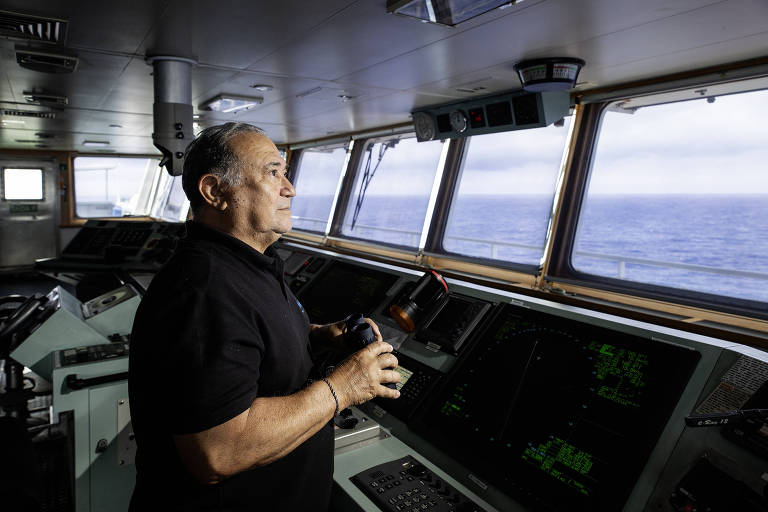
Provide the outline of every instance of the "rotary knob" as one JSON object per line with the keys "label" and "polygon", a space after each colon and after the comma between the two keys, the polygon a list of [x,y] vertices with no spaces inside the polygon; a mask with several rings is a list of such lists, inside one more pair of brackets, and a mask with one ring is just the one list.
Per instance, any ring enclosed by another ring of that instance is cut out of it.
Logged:
{"label": "rotary knob", "polygon": [[457,111],[451,112],[449,116],[450,125],[456,132],[461,133],[465,132],[468,126],[468,118],[462,111],[458,110]]}
{"label": "rotary knob", "polygon": [[415,112],[412,116],[416,135],[419,141],[426,141],[434,139],[435,135],[435,129],[434,122],[431,115],[425,112]]}

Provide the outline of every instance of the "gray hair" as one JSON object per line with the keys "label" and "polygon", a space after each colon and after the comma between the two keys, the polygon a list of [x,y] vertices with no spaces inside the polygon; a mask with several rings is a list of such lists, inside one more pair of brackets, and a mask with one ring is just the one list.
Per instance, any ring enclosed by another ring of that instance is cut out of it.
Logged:
{"label": "gray hair", "polygon": [[187,148],[183,165],[182,184],[185,193],[190,202],[190,206],[193,213],[197,213],[204,203],[203,199],[198,190],[198,180],[205,174],[212,174],[218,177],[225,190],[240,185],[242,181],[242,167],[240,159],[231,146],[230,141],[235,137],[244,133],[254,133],[265,135],[265,130],[249,124],[238,122],[230,122],[222,125],[218,125],[207,128],[200,132]]}

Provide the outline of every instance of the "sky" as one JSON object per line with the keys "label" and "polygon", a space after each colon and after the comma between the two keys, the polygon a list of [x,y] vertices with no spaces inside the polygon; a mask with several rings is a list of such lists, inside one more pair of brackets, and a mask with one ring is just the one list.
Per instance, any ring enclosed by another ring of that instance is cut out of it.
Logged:
{"label": "sky", "polygon": [[160,159],[134,158],[97,157],[76,157],[74,161],[74,181],[76,197],[80,201],[125,201],[139,191],[149,168],[154,173]]}
{"label": "sky", "polygon": [[[640,108],[633,114],[608,111],[603,119],[590,181],[589,194],[768,194],[768,123],[763,119],[768,112],[768,90],[717,97],[713,104],[704,99]],[[564,125],[478,136],[471,139],[460,187],[460,194],[502,195],[509,194],[552,194],[560,168],[570,120]],[[418,143],[408,138],[389,151],[368,190],[369,195],[413,194],[418,191],[430,190],[442,144],[438,141]],[[343,150],[338,150],[340,157],[313,162],[312,172],[304,164],[297,186],[298,194],[330,195],[334,191],[343,161]]]}

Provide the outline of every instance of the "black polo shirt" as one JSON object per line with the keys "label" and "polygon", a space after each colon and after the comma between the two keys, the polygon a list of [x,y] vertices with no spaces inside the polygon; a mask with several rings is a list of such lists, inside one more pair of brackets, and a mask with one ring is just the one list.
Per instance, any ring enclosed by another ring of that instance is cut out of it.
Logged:
{"label": "black polo shirt", "polygon": [[331,423],[285,457],[269,465],[248,470],[215,485],[198,484],[181,464],[173,442],[173,435],[199,432],[226,422],[249,408],[255,397],[285,396],[301,390],[314,375],[308,337],[309,323],[301,305],[284,283],[282,261],[270,247],[263,255],[238,239],[193,221],[187,222],[187,235],[165,267],[154,278],[137,311],[130,343],[129,394],[133,428],[137,443],[137,483],[130,510],[325,510],[329,500],[333,468],[333,432]]}

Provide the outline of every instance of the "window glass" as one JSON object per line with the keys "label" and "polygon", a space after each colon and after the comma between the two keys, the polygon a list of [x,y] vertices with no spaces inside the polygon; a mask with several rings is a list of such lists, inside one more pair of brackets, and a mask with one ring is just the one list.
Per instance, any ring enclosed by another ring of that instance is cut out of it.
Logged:
{"label": "window glass", "polygon": [[443,250],[462,255],[538,266],[543,255],[556,185],[571,120],[567,117],[563,125],[475,136],[467,140],[466,156],[455,196],[451,208],[443,240]]}
{"label": "window glass", "polygon": [[189,202],[183,189],[181,176],[171,176],[166,172],[162,172],[162,175],[152,210],[152,216],[156,218],[170,222],[181,222],[186,220],[189,209]]}
{"label": "window glass", "polygon": [[158,167],[159,159],[155,158],[111,157],[75,157],[74,162],[74,177],[75,211],[77,216],[85,218],[96,217],[119,217],[131,215],[136,216],[149,215],[150,206],[158,174],[165,171]]}
{"label": "window glass", "polygon": [[751,300],[768,301],[768,224],[764,218],[768,208],[768,127],[764,120],[768,112],[768,90],[639,108],[633,115],[611,111],[605,113],[571,259],[574,269],[588,274]]}
{"label": "window glass", "polygon": [[307,231],[324,232],[327,225],[339,179],[342,172],[346,154],[346,146],[336,146],[332,147],[324,147],[308,148],[301,151],[297,176],[294,180],[296,195],[291,202],[293,228]]}
{"label": "window glass", "polygon": [[3,168],[3,198],[6,200],[41,200],[44,198],[43,191],[43,176],[42,169],[29,169]]}
{"label": "window glass", "polygon": [[406,247],[418,247],[437,168],[444,143],[439,141],[419,142],[412,136],[391,137],[367,140],[356,178],[351,198],[346,210],[342,227],[342,234],[352,237]]}

